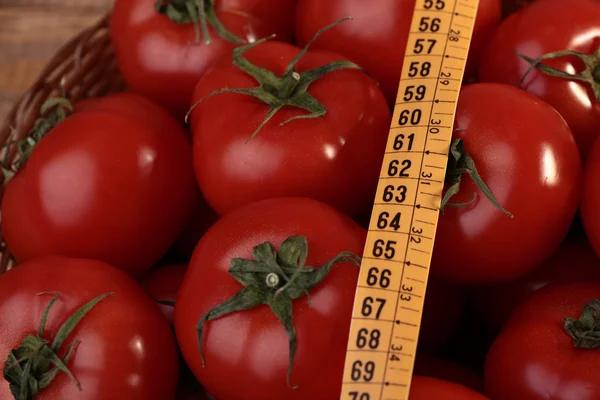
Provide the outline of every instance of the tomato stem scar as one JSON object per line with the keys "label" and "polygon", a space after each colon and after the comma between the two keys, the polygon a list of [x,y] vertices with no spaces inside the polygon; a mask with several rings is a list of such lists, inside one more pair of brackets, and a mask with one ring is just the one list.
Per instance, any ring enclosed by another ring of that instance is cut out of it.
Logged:
{"label": "tomato stem scar", "polygon": [[259,83],[259,87],[249,88],[225,88],[217,90],[202,98],[192,105],[185,118],[187,123],[190,114],[199,103],[215,95],[226,93],[242,94],[254,97],[268,105],[269,109],[264,119],[251,135],[247,142],[253,139],[267,122],[279,111],[284,107],[295,107],[310,113],[305,115],[295,116],[279,124],[282,126],[294,120],[301,119],[312,119],[325,116],[327,112],[326,107],[308,92],[309,85],[323,76],[340,69],[356,69],[368,75],[361,67],[350,61],[341,60],[299,73],[295,69],[298,62],[306,53],[313,42],[326,31],[352,18],[348,17],[342,19],[319,30],[300,52],[289,63],[283,75],[277,76],[271,71],[253,64],[243,56],[245,52],[275,37],[274,34],[233,50],[233,64],[238,68],[252,77]]}
{"label": "tomato stem scar", "polygon": [[74,312],[58,330],[51,345],[49,340],[43,339],[44,332],[49,313],[59,297],[59,293],[53,292],[42,292],[37,295],[53,295],[43,313],[36,335],[30,334],[23,339],[16,349],[11,350],[3,370],[3,376],[9,382],[10,390],[16,400],[33,400],[39,392],[51,384],[55,377],[61,372],[67,374],[78,390],[82,391],[81,385],[68,368],[67,365],[80,341],[76,340],[66,348],[66,355],[61,359],[58,354],[64,342],[87,313],[106,297],[115,295],[111,292],[98,296]]}
{"label": "tomato stem scar", "polygon": [[213,28],[219,37],[227,41],[237,44],[242,44],[246,42],[225,28],[217,16],[217,9],[213,0],[158,0],[155,4],[156,11],[166,16],[172,21],[177,24],[186,24],[193,23],[195,32],[195,41],[190,44],[200,44],[202,35],[204,44],[209,45],[214,43],[210,35],[209,26]]}
{"label": "tomato stem scar", "polygon": [[[235,258],[231,260],[229,272],[233,278],[243,285],[242,289],[228,300],[212,308],[201,317],[197,324],[198,344],[203,366],[205,362],[203,347],[203,339],[205,323],[234,312],[246,310],[262,305],[268,305],[283,325],[287,333],[289,344],[289,364],[286,379],[288,387],[293,388],[290,383],[291,375],[296,348],[296,334],[292,319],[292,301],[305,296],[309,296],[310,291],[326,278],[334,265],[347,262],[360,267],[360,257],[350,252],[341,252],[319,268],[305,265],[308,253],[308,245],[307,238],[303,236],[293,236],[286,239],[277,252],[270,242],[264,242],[253,248],[253,260]],[[288,283],[279,288],[282,279]]]}
{"label": "tomato stem scar", "polygon": [[[539,57],[534,59],[515,51],[515,54],[528,62],[530,66],[521,79],[519,87],[523,87],[525,79],[534,68],[545,74],[550,76],[583,82],[589,84],[594,93],[596,100],[600,102],[600,46],[593,54],[589,54],[572,50],[565,50],[548,53]],[[554,68],[542,63],[543,61],[555,59],[569,56],[577,57],[583,63],[585,67],[583,71],[573,74]]]}

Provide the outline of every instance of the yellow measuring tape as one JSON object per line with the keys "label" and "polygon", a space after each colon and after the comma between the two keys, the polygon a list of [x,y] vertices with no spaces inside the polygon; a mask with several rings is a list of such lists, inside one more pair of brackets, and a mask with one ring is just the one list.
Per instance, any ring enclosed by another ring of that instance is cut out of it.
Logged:
{"label": "yellow measuring tape", "polygon": [[370,223],[355,300],[346,358],[341,400],[404,400],[408,399],[431,260],[458,97],[464,72],[479,0],[416,0],[389,137]]}

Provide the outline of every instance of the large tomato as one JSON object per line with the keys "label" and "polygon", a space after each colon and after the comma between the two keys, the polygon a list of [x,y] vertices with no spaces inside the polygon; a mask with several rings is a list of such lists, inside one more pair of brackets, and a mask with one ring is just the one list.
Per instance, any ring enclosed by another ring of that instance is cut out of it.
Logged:
{"label": "large tomato", "polygon": [[[176,299],[175,326],[180,347],[188,364],[200,382],[217,400],[295,400],[339,398],[344,367],[346,347],[359,269],[356,265],[338,257],[341,252],[362,253],[367,232],[346,216],[326,204],[305,198],[284,198],[266,200],[240,208],[226,215],[209,230],[199,243],[192,258],[188,272]],[[296,263],[303,264],[315,270],[302,269],[300,277],[292,278]],[[320,274],[330,261],[335,261],[328,274]],[[295,342],[295,356],[290,361],[290,346]],[[283,268],[282,273],[259,272],[277,270],[277,264]],[[291,366],[291,376],[288,383],[286,375]],[[282,286],[288,279],[292,280],[289,286]]]}
{"label": "large tomato", "polygon": [[[117,399],[140,400],[161,400],[174,399],[177,385],[178,364],[176,343],[168,323],[155,305],[134,280],[122,271],[98,261],[51,256],[39,258],[23,263],[0,277],[0,362],[5,376],[0,382],[0,398],[5,400],[16,398],[108,400]],[[67,367],[36,395],[33,384],[25,397],[12,396],[11,391],[18,393],[18,384],[31,360],[32,366],[30,378],[45,385],[43,380],[49,370],[56,365],[52,357],[59,357]],[[88,304],[87,312],[78,320],[76,312]],[[39,346],[43,346],[38,355],[31,359],[26,358]],[[45,310],[49,310],[44,327],[42,321]],[[15,365],[15,358],[23,360]]]}
{"label": "large tomato", "polygon": [[[47,133],[33,148],[29,157],[6,187],[2,205],[2,225],[4,236],[12,253],[19,262],[43,255],[61,255],[102,260],[122,269],[137,277],[144,273],[163,255],[185,227],[193,210],[197,197],[190,145],[183,130],[166,111],[154,103],[140,100],[138,95],[123,94],[97,100],[83,110],[68,117]],[[145,113],[138,107],[146,103]]]}
{"label": "large tomato", "polygon": [[[439,221],[432,263],[432,274],[440,278],[467,284],[497,283],[512,280],[531,272],[552,255],[566,236],[577,209],[580,197],[581,163],[576,144],[566,122],[551,106],[528,93],[507,85],[492,83],[479,83],[466,86],[461,90],[456,114],[454,140],[462,140],[463,151],[456,145],[461,155],[452,171],[448,169],[448,177],[456,178],[463,168],[472,171],[471,176],[463,174],[458,194],[449,199],[451,203],[469,203],[462,207],[445,207]],[[476,171],[493,195],[488,197],[475,182]],[[468,153],[477,168],[471,166]]]}
{"label": "large tomato", "polygon": [[600,137],[595,143],[590,153],[584,169],[583,192],[581,203],[581,216],[585,231],[590,242],[596,253],[600,256],[600,210],[597,209],[600,202],[600,189],[598,184],[600,177]]}
{"label": "large tomato", "polygon": [[517,308],[506,323],[504,329],[496,339],[488,354],[485,369],[485,392],[495,400],[594,400],[600,398],[600,363],[598,363],[599,350],[592,349],[598,346],[598,336],[600,308],[600,285],[588,283],[574,283],[570,284],[549,286],[534,293]]}
{"label": "large tomato", "polygon": [[[328,203],[352,215],[372,204],[387,140],[391,115],[382,94],[373,80],[347,63],[348,68],[335,70],[319,77],[315,76],[314,69],[342,59],[338,56],[327,52],[308,51],[293,68],[285,69],[301,50],[293,45],[274,41],[268,41],[234,56],[238,64],[249,62],[254,64],[246,68],[252,75],[233,65],[231,57],[226,57],[217,63],[199,82],[194,95],[195,102],[205,99],[191,112],[194,146],[194,162],[199,184],[209,204],[221,215],[242,205],[268,198],[292,196],[308,197]],[[222,93],[210,98],[204,98],[219,89],[255,88],[258,84],[254,77],[259,73],[264,83],[263,90],[253,91],[260,99],[241,93]],[[270,110],[278,110],[267,123],[258,130]],[[298,118],[283,125],[290,118]],[[306,89],[310,79],[315,79]],[[315,113],[302,109],[311,108]],[[326,114],[317,116],[323,110]]]}
{"label": "large tomato", "polygon": [[574,282],[600,282],[600,259],[590,245],[584,234],[579,234],[567,238],[551,258],[533,272],[517,280],[498,285],[484,286],[474,288],[470,301],[477,312],[479,317],[485,321],[487,325],[495,331],[499,331],[513,310],[526,298],[534,292],[549,285]]}
{"label": "large tomato", "polygon": [[[192,94],[196,83],[214,61],[231,52],[241,40],[249,42],[275,33],[281,41],[292,40],[295,0],[207,0],[200,2],[192,0],[179,1],[171,0],[117,0],[114,5],[110,25],[112,42],[121,72],[128,87],[157,101],[182,118],[188,110]],[[194,17],[189,10],[199,12],[198,3],[203,4],[209,37],[202,34],[202,19],[199,15]],[[212,42],[206,44],[208,37]]]}
{"label": "large tomato", "polygon": [[436,378],[421,376],[414,376],[412,379],[409,397],[409,400],[489,400],[488,398],[479,393],[459,384],[442,380]]}
{"label": "large tomato", "polygon": [[[584,161],[592,145],[600,133],[600,106],[590,84],[566,77],[551,76],[536,69],[525,75],[531,63],[519,56],[516,52],[531,59],[562,50],[572,50],[593,55],[600,44],[598,32],[600,28],[600,2],[593,0],[538,0],[511,16],[502,23],[487,48],[480,67],[479,74],[481,80],[501,82],[516,86],[520,85],[521,79],[525,77],[522,87],[529,92],[538,96],[558,110],[568,123],[574,135]],[[545,60],[543,64],[569,74],[574,74],[583,70],[583,63],[575,57],[568,56]],[[600,58],[589,61],[593,64],[600,65]]]}
{"label": "large tomato", "polygon": [[[296,31],[297,41],[302,45],[306,44],[321,27],[345,17],[352,16],[353,20],[325,34],[314,43],[315,48],[334,51],[349,57],[364,68],[378,80],[390,106],[396,103],[399,80],[404,58],[413,11],[416,4],[415,0],[331,0],[327,1],[317,0],[299,0],[296,19]],[[472,78],[475,74],[483,50],[500,21],[501,11],[500,0],[480,0],[475,26],[465,73],[466,78]],[[443,10],[452,3],[442,0],[431,0],[430,6]],[[429,44],[424,47],[418,43],[409,43],[410,48],[414,48],[418,51],[428,51]],[[444,42],[440,40],[433,46],[443,46]]]}

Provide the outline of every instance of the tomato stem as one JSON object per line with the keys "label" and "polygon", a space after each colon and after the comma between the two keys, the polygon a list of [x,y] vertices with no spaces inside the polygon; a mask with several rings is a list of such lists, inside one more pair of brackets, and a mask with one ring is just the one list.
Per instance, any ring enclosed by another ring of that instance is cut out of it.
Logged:
{"label": "tomato stem", "polygon": [[195,41],[191,44],[200,44],[202,35],[204,43],[208,45],[213,42],[209,31],[209,26],[213,28],[219,37],[227,41],[237,44],[242,44],[246,42],[225,28],[216,14],[217,10],[213,0],[158,0],[155,4],[155,9],[160,13],[167,16],[170,20],[177,24],[186,24],[193,23],[195,31]]}
{"label": "tomato stem", "polygon": [[564,328],[566,332],[573,340],[574,346],[580,349],[589,350],[600,348],[600,299],[595,299],[586,304],[583,309],[579,319],[571,318],[564,318]]}
{"label": "tomato stem", "polygon": [[264,119],[247,140],[252,140],[277,112],[284,107],[296,107],[308,112],[310,114],[295,116],[281,123],[281,126],[298,119],[312,119],[325,116],[327,112],[326,108],[308,92],[309,85],[323,76],[340,69],[357,69],[368,75],[360,66],[349,61],[339,60],[299,74],[295,69],[298,62],[306,53],[311,45],[321,34],[347,20],[352,20],[351,16],[342,19],[319,30],[300,52],[290,61],[283,75],[277,76],[271,71],[253,64],[243,56],[245,52],[275,37],[274,34],[233,50],[233,64],[238,68],[254,78],[259,83],[259,87],[249,88],[224,88],[215,91],[197,101],[187,113],[185,120],[188,121],[190,113],[203,101],[215,95],[226,93],[249,95],[267,104],[269,109]]}
{"label": "tomato stem", "polygon": [[464,207],[473,203],[476,199],[476,192],[470,201],[465,203],[449,203],[450,199],[459,192],[463,174],[468,174],[474,182],[487,198],[491,202],[508,217],[515,218],[512,214],[503,208],[495,198],[491,191],[479,174],[474,161],[470,155],[464,148],[464,143],[462,139],[454,139],[451,143],[446,176],[446,182],[450,184],[441,202],[440,209],[442,215],[446,206],[457,207]]}
{"label": "tomato stem", "polygon": [[[7,147],[1,166],[4,179],[5,186],[23,166],[26,162],[37,144],[43,137],[61,122],[73,113],[73,107],[71,103],[68,99],[61,97],[56,97],[48,100],[40,107],[40,117],[36,120],[32,129],[24,139],[20,140],[10,140],[3,146]],[[11,154],[10,147],[16,145],[18,156],[14,162],[9,163],[9,158]]]}
{"label": "tomato stem", "polygon": [[[534,59],[515,51],[516,54],[530,64],[529,68],[522,77],[520,83],[520,87],[523,87],[526,78],[534,68],[547,75],[555,77],[587,83],[593,90],[596,101],[600,101],[600,46],[593,54],[589,54],[572,50],[565,50],[548,53]],[[543,61],[555,59],[569,56],[576,57],[584,64],[585,68],[580,73],[571,73],[554,68],[542,63]]]}
{"label": "tomato stem", "polygon": [[213,320],[234,312],[246,310],[262,305],[268,305],[285,328],[289,344],[289,363],[286,379],[287,385],[291,388],[295,388],[290,385],[291,374],[296,350],[296,334],[292,317],[292,301],[306,295],[328,275],[334,265],[348,262],[360,267],[360,257],[348,252],[342,252],[319,268],[304,265],[308,254],[308,244],[305,236],[293,236],[284,241],[277,252],[270,242],[265,242],[253,248],[253,260],[235,258],[231,260],[229,272],[233,278],[244,286],[240,291],[226,301],[213,307],[201,317],[197,324],[198,345],[203,365],[205,365],[203,342],[204,328],[207,321]]}
{"label": "tomato stem", "polygon": [[8,381],[11,392],[16,400],[33,400],[39,392],[51,384],[55,377],[61,372],[67,374],[78,390],[82,391],[81,386],[68,368],[67,365],[80,341],[76,341],[67,347],[66,355],[61,359],[58,355],[59,350],[66,339],[72,332],[87,313],[106,297],[114,295],[114,293],[107,293],[99,296],[87,303],[70,316],[66,322],[60,327],[51,345],[49,341],[42,338],[50,311],[59,297],[58,293],[41,292],[37,295],[51,294],[54,296],[50,301],[45,309],[36,335],[27,335],[21,342],[16,349],[11,350],[3,370],[3,376]]}

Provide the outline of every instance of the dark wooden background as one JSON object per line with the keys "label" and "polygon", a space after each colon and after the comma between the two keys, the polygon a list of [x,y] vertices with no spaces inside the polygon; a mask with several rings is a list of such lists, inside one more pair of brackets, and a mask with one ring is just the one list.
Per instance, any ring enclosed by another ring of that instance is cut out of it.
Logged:
{"label": "dark wooden background", "polygon": [[63,44],[71,37],[86,27],[91,25],[104,15],[111,7],[113,0],[0,0],[0,121],[4,118],[10,107],[36,78],[41,70],[56,51]]}

